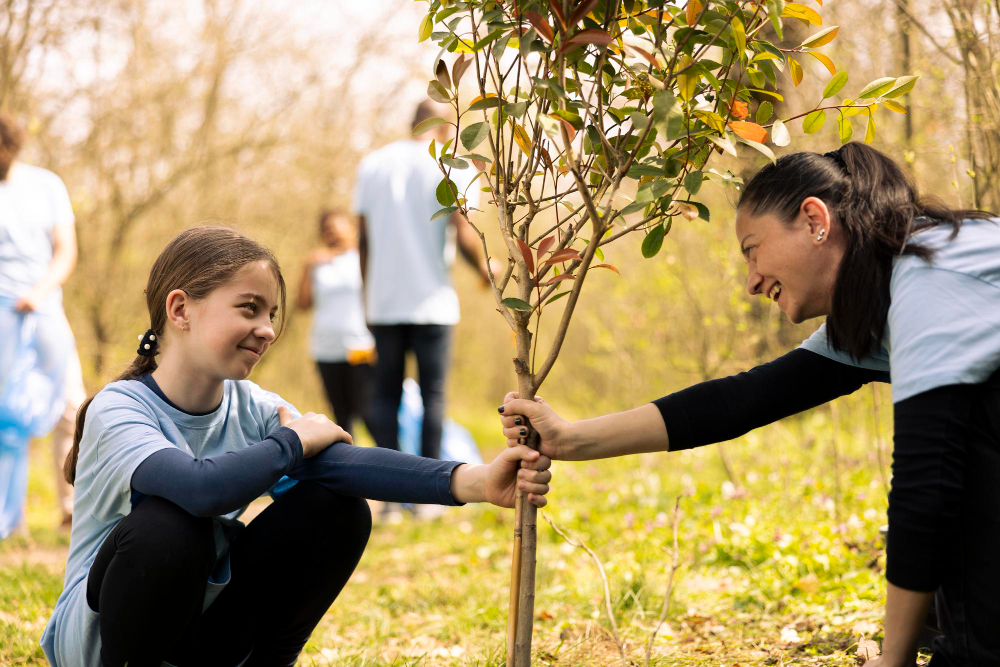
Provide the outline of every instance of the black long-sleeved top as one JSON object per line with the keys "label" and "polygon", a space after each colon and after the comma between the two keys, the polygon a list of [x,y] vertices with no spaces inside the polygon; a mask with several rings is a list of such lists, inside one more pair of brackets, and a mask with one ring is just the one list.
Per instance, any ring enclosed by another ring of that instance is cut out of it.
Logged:
{"label": "black long-sleeved top", "polygon": [[[953,552],[949,550],[962,508],[965,454],[970,417],[977,385],[950,385],[925,392],[896,403],[892,487],[889,498],[889,532],[887,548],[887,579],[895,585],[908,590],[933,591],[938,588]],[[850,393],[871,381],[888,381],[888,373],[850,366],[799,348],[771,362],[733,376],[704,382],[653,401],[660,411],[668,431],[670,450],[686,449],[733,439],[751,430]]]}

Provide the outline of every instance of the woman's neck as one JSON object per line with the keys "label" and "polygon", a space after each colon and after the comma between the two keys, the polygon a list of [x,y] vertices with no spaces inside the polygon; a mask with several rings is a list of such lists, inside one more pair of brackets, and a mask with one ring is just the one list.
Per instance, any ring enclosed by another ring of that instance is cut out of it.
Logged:
{"label": "woman's neck", "polygon": [[186,362],[177,355],[162,355],[158,365],[152,374],[154,380],[168,399],[183,411],[197,414],[211,412],[221,403],[225,381],[217,377],[198,372],[190,362]]}

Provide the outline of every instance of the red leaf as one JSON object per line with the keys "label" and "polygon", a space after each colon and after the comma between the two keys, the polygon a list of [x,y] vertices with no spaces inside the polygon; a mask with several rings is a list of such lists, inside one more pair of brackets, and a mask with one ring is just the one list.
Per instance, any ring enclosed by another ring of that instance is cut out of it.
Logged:
{"label": "red leaf", "polygon": [[574,249],[563,249],[554,253],[543,265],[543,267],[558,263],[576,259],[580,259],[580,255],[578,251]]}
{"label": "red leaf", "polygon": [[554,33],[547,21],[541,14],[531,11],[523,12],[524,17],[529,21],[541,37],[551,44],[554,38]]}
{"label": "red leaf", "polygon": [[568,26],[574,26],[581,21],[597,6],[599,0],[583,0],[579,6],[571,13],[567,23]]}
{"label": "red leaf", "polygon": [[629,44],[625,44],[626,48],[636,53],[645,59],[651,66],[657,67],[658,65],[656,60],[654,56],[650,53],[643,49]]}
{"label": "red leaf", "polygon": [[553,243],[554,243],[555,239],[552,235],[541,240],[538,246],[537,252],[537,256],[540,262],[543,254],[546,253]]}
{"label": "red leaf", "polygon": [[747,121],[731,121],[728,125],[733,132],[742,138],[762,144],[767,141],[768,135],[766,129],[756,123]]}
{"label": "red leaf", "polygon": [[556,117],[561,121],[565,128],[570,142],[574,141],[576,134],[576,130],[570,122],[560,117]]}
{"label": "red leaf", "polygon": [[561,4],[559,0],[550,0],[550,6],[553,14],[559,22],[564,32],[565,32],[567,27],[565,17],[562,10]]}
{"label": "red leaf", "polygon": [[459,82],[467,69],[472,63],[472,58],[464,54],[462,54],[453,65],[452,72],[452,79],[456,88],[458,87]]}
{"label": "red leaf", "polygon": [[568,52],[584,44],[593,44],[602,46],[606,46],[614,41],[614,37],[608,33],[598,29],[587,29],[577,33],[564,42],[560,49],[560,53]]}
{"label": "red leaf", "polygon": [[517,243],[530,274],[535,274],[534,262],[531,249],[525,242],[519,239],[515,239]]}
{"label": "red leaf", "polygon": [[590,267],[593,268],[605,268],[614,271],[616,274],[621,275],[618,269],[612,265],[608,264],[600,264]]}
{"label": "red leaf", "polygon": [[563,273],[551,279],[540,284],[542,286],[546,286],[554,284],[564,280],[576,279],[574,274]]}

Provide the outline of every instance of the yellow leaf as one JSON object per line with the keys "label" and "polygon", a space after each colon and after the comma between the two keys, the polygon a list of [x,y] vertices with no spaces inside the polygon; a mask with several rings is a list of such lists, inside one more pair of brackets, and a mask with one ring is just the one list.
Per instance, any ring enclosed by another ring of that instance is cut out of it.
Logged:
{"label": "yellow leaf", "polygon": [[[684,101],[690,101],[696,92],[697,86],[701,78],[701,73],[696,71],[695,68],[687,69],[687,73],[681,74],[677,76],[679,94]],[[692,61],[690,57],[684,57],[679,64],[679,69],[683,70],[689,66]]]}
{"label": "yellow leaf", "polygon": [[819,14],[815,10],[800,3],[790,2],[785,4],[785,9],[779,16],[799,19],[807,22],[813,25],[822,25],[822,20]]}
{"label": "yellow leaf", "polygon": [[806,52],[825,66],[832,76],[836,74],[837,72],[836,66],[830,58],[824,54],[811,51]]}
{"label": "yellow leaf", "polygon": [[901,113],[904,114],[908,113],[905,106],[893,100],[886,99],[882,101],[886,108],[897,113]]}
{"label": "yellow leaf", "polygon": [[685,16],[688,26],[693,26],[701,12],[703,7],[701,2],[698,0],[689,0],[686,9]]}
{"label": "yellow leaf", "polygon": [[523,127],[517,124],[514,124],[514,140],[525,155],[530,155],[531,149],[531,142],[529,137]]}
{"label": "yellow leaf", "polygon": [[804,73],[802,67],[796,60],[789,58],[789,63],[790,71],[793,83],[796,87],[802,82]]}
{"label": "yellow leaf", "polygon": [[825,45],[831,42],[836,36],[839,30],[839,26],[832,26],[817,33],[803,41],[801,45],[802,47],[811,48],[817,48]]}
{"label": "yellow leaf", "polygon": [[768,136],[767,130],[757,123],[746,121],[731,121],[728,125],[735,134],[747,140],[762,144],[767,140]]}
{"label": "yellow leaf", "polygon": [[873,113],[869,110],[869,115],[865,138],[864,143],[868,144],[874,140],[875,136],[875,124],[874,117]]}

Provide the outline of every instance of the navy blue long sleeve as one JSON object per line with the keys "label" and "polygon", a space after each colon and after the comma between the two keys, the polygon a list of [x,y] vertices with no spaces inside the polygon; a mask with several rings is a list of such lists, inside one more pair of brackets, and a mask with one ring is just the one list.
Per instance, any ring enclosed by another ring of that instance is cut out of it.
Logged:
{"label": "navy blue long sleeve", "polygon": [[434,460],[379,448],[358,447],[344,443],[335,443],[311,458],[304,459],[297,433],[283,426],[252,447],[205,459],[197,459],[175,448],[163,449],[151,455],[139,465],[133,474],[131,484],[134,491],[167,499],[196,516],[216,516],[238,509],[264,494],[285,474],[296,480],[317,482],[339,494],[385,501],[457,505],[450,491],[451,473],[461,462]]}

